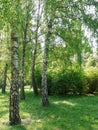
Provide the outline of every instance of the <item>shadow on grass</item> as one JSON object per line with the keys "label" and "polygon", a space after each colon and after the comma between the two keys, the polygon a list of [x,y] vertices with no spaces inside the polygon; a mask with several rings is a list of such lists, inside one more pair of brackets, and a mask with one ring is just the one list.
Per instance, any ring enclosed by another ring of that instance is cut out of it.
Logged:
{"label": "shadow on grass", "polygon": [[[48,107],[42,107],[41,102],[41,96],[35,97],[34,96],[32,93],[33,92],[26,92],[26,100],[20,102],[20,107],[21,117],[24,121],[21,125],[15,126],[10,126],[6,129],[9,130],[98,130],[98,96],[89,97],[87,96],[76,96],[60,97],[50,96],[49,98],[50,102],[50,106]],[[1,111],[0,115],[4,116],[5,112],[7,112],[8,111],[3,111],[3,105]],[[3,99],[3,100],[8,98],[8,95],[7,97]],[[7,101],[4,105],[5,107],[6,105]]]}
{"label": "shadow on grass", "polygon": [[17,125],[15,126],[11,126],[9,130],[28,130],[24,127],[26,126],[21,125]]}
{"label": "shadow on grass", "polygon": [[0,118],[1,118],[7,114],[8,112],[8,110],[2,110],[4,111],[0,111]]}
{"label": "shadow on grass", "polygon": [[[47,130],[52,129],[57,130],[55,129],[62,130],[77,130],[75,129],[82,130],[98,130],[98,124],[97,126],[98,120],[97,116],[98,114],[98,104],[97,106],[98,97],[88,97],[84,96],[76,97],[67,97],[60,98],[50,97],[50,99],[51,103],[49,107],[42,107],[41,104],[41,97],[33,97],[33,94],[31,93],[27,93],[27,97],[26,101],[22,102],[21,103],[21,110],[23,111],[23,115],[25,119],[25,113],[28,113],[28,115],[36,124],[37,128],[45,129]],[[96,106],[93,105],[95,104]]]}

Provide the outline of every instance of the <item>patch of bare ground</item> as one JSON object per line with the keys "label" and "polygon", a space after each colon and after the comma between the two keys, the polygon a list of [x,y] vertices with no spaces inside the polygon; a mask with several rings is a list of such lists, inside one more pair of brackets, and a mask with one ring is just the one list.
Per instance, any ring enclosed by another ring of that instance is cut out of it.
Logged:
{"label": "patch of bare ground", "polygon": [[21,119],[21,123],[24,124],[29,124],[33,122],[34,121],[30,118],[24,118],[26,119]]}

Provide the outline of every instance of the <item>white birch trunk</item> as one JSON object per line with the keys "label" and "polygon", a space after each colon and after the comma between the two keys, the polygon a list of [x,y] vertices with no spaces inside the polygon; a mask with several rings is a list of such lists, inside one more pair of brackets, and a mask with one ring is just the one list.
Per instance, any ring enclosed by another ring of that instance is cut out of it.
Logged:
{"label": "white birch trunk", "polygon": [[18,40],[17,42],[18,38],[13,32],[11,35],[11,81],[10,96],[10,108],[9,112],[10,110],[9,120],[11,125],[13,125],[20,124],[21,122],[19,111],[19,84],[18,69]]}

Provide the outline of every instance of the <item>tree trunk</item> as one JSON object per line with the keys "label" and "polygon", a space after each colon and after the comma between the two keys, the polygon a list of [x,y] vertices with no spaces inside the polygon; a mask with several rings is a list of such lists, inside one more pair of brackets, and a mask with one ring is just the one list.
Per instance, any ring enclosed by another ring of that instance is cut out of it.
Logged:
{"label": "tree trunk", "polygon": [[42,79],[42,105],[45,106],[49,105],[48,94],[47,81],[47,70],[48,56],[48,52],[50,40],[51,32],[52,24],[51,19],[49,23],[47,26],[47,31],[45,43],[44,48],[43,61],[43,66]]}
{"label": "tree trunk", "polygon": [[20,80],[21,78],[20,83],[20,96],[21,100],[25,100],[25,96],[24,85],[24,64],[25,54],[26,42],[24,40],[23,44],[22,53],[21,66],[21,71]]}
{"label": "tree trunk", "polygon": [[10,96],[10,108],[9,112],[10,110],[9,120],[11,125],[13,125],[20,124],[21,122],[19,111],[19,82],[18,67],[18,37],[13,33],[11,33],[11,81]]}
{"label": "tree trunk", "polygon": [[21,100],[25,100],[25,96],[24,83],[24,71],[25,57],[26,46],[27,40],[27,35],[29,20],[29,7],[27,3],[29,2],[27,0],[26,7],[26,12],[27,10],[26,15],[26,23],[24,29],[24,30],[23,34],[24,32],[23,37],[22,48],[22,52],[21,65],[21,71],[20,80],[21,78],[20,83],[20,98]]}
{"label": "tree trunk", "polygon": [[35,70],[35,66],[36,58],[37,49],[38,35],[38,23],[37,21],[36,34],[35,38],[34,51],[32,61],[32,85],[35,97],[36,96],[38,95],[38,89],[36,83],[35,76],[35,72],[34,74]]}
{"label": "tree trunk", "polygon": [[45,106],[49,105],[48,95],[47,82],[47,51],[46,46],[45,44],[44,51],[43,62],[43,66],[42,79],[42,105]]}
{"label": "tree trunk", "polygon": [[47,31],[45,39],[44,50],[43,61],[43,65],[42,80],[42,105],[44,106],[48,106],[49,105],[48,94],[47,79],[47,72],[48,58],[48,53],[50,41],[50,39],[52,32],[51,34],[52,26],[52,17],[47,24]]}
{"label": "tree trunk", "polygon": [[4,71],[4,77],[2,87],[2,93],[5,93],[6,91],[6,83],[7,73],[8,65],[6,63]]}
{"label": "tree trunk", "polygon": [[35,72],[35,68],[36,56],[37,51],[38,37],[39,24],[40,20],[40,3],[41,5],[40,1],[41,0],[37,1],[39,2],[38,7],[37,21],[36,26],[35,38],[34,51],[32,61],[32,85],[35,97],[36,96],[38,95],[38,89],[36,83],[35,77],[35,73],[33,72]]}
{"label": "tree trunk", "polygon": [[33,57],[32,70],[32,85],[35,97],[36,96],[38,95],[38,90],[35,79],[35,72],[34,74],[35,68],[35,54]]}

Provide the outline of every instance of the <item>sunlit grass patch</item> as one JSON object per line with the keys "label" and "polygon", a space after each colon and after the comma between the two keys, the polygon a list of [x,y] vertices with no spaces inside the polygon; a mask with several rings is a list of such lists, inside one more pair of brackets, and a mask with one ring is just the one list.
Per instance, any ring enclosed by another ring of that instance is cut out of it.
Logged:
{"label": "sunlit grass patch", "polygon": [[74,106],[77,104],[67,101],[56,101],[52,103],[57,104],[59,104],[57,105],[64,104]]}
{"label": "sunlit grass patch", "polygon": [[14,126],[10,126],[9,123],[9,95],[8,93],[4,95],[0,94],[0,130],[98,130],[98,96],[71,96],[61,97],[51,96],[49,97],[50,103],[49,107],[42,107],[41,102],[41,96],[35,97],[34,96],[31,90],[31,93],[30,90],[27,90],[26,93],[26,100],[24,101],[20,101],[20,112],[22,124],[20,125]]}

